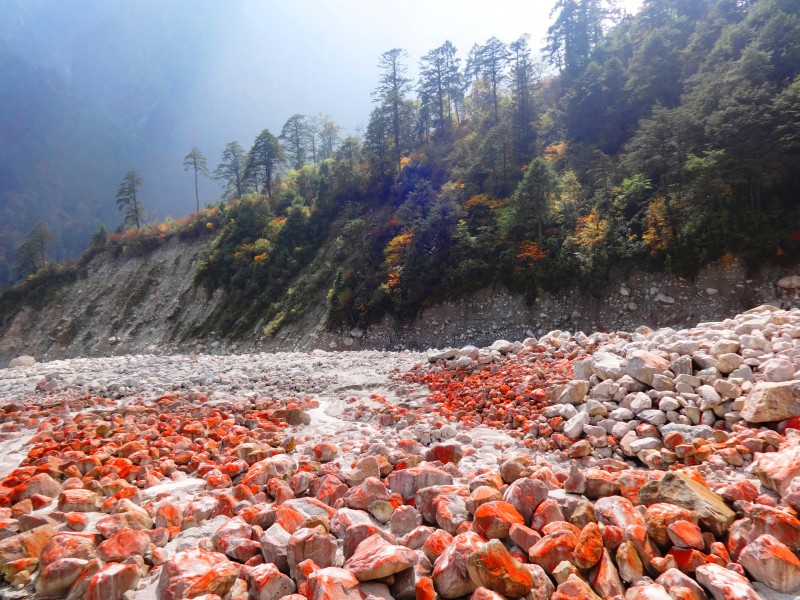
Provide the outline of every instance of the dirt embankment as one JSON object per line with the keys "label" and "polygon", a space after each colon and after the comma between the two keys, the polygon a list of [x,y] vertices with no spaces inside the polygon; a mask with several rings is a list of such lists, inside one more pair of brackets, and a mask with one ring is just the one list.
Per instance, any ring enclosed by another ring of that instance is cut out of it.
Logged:
{"label": "dirt embankment", "polygon": [[661,274],[635,272],[628,278],[611,280],[605,294],[574,291],[541,295],[533,304],[502,289],[492,289],[430,307],[412,323],[399,323],[389,317],[365,330],[328,331],[324,296],[308,304],[313,307],[300,320],[282,328],[273,338],[264,339],[257,323],[249,339],[233,341],[220,332],[217,338],[196,339],[191,335],[225,300],[220,292],[210,296],[193,284],[194,273],[203,251],[203,242],[171,242],[146,255],[113,257],[110,253],[100,254],[89,263],[83,276],[42,310],[24,309],[0,331],[0,365],[21,354],[30,354],[40,360],[92,356],[189,351],[220,353],[260,350],[289,350],[424,349],[430,347],[458,346],[467,343],[488,344],[499,338],[519,340],[553,330],[588,331],[631,330],[640,325],[681,327],[698,322],[718,319],[768,302],[787,308],[800,305],[800,291],[780,287],[777,282],[797,272],[771,266],[749,279],[740,265],[713,265],[703,270],[693,282]]}

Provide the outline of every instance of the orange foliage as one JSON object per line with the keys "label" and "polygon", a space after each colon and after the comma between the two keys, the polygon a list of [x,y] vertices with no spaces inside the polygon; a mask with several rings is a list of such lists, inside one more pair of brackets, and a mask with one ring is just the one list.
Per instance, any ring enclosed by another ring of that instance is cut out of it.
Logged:
{"label": "orange foliage", "polygon": [[555,165],[560,163],[565,159],[568,146],[568,142],[563,141],[549,146],[544,149],[544,159]]}
{"label": "orange foliage", "polygon": [[386,284],[389,288],[393,288],[399,285],[400,281],[400,272],[396,270],[390,272],[388,278],[387,284]]}
{"label": "orange foliage", "polygon": [[468,199],[464,206],[467,209],[479,205],[484,205],[493,210],[494,210],[503,206],[503,201],[491,198],[485,194],[478,194]]}
{"label": "orange foliage", "polygon": [[265,251],[264,253],[254,256],[253,259],[256,263],[264,261],[268,259],[268,255]]}
{"label": "orange foliage", "polygon": [[516,258],[530,267],[534,262],[545,259],[547,254],[544,251],[536,242],[525,240],[520,244],[519,251]]}

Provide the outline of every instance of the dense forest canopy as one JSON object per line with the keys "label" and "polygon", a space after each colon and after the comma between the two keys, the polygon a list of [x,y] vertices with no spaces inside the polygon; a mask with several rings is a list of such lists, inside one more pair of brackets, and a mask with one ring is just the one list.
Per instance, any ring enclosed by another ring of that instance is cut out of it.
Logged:
{"label": "dense forest canopy", "polygon": [[[231,302],[209,322],[209,329],[244,333],[260,322],[267,336],[302,312],[316,292],[327,290],[330,324],[337,326],[365,325],[389,312],[404,318],[443,298],[499,283],[534,297],[543,290],[571,286],[585,290],[600,290],[611,268],[644,265],[690,276],[710,260],[740,258],[753,269],[765,261],[795,261],[800,251],[800,5],[795,0],[646,0],[637,15],[622,15],[604,0],[557,0],[543,53],[529,37],[479,40],[467,53],[446,40],[422,56],[411,77],[411,58],[403,48],[389,49],[377,59],[381,74],[374,87],[372,111],[362,135],[344,135],[331,117],[294,114],[278,133],[264,129],[255,139],[230,142],[214,172],[227,183],[226,201],[201,213],[189,226],[212,239],[196,280],[211,290],[223,288]],[[171,223],[102,241],[122,252],[163,239],[165,231],[186,231]]]}

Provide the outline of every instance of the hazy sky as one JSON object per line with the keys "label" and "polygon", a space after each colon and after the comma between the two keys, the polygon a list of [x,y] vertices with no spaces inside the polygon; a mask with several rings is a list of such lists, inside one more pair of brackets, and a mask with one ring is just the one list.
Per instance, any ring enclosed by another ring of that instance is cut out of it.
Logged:
{"label": "hazy sky", "polygon": [[[198,84],[197,103],[187,114],[198,124],[215,128],[223,118],[231,138],[239,138],[245,147],[264,126],[276,132],[291,114],[329,113],[349,131],[365,126],[372,104],[371,94],[379,75],[377,60],[382,52],[397,47],[407,49],[410,55],[409,73],[414,74],[420,56],[449,39],[455,44],[464,62],[473,43],[483,43],[493,35],[509,44],[525,32],[531,34],[531,46],[536,52],[543,46],[554,0],[502,0],[491,5],[484,0],[406,0],[398,4],[375,0],[279,1],[244,0],[241,11],[230,23],[236,30],[235,34],[224,38]],[[631,12],[638,10],[641,0],[622,0],[620,6]]]}

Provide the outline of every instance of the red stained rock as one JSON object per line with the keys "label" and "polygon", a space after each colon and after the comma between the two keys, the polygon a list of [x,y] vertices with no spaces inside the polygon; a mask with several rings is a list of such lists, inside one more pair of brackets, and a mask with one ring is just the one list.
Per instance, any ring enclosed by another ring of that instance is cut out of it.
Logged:
{"label": "red stained rock", "polygon": [[705,543],[700,528],[695,524],[691,522],[683,520],[679,520],[668,525],[667,530],[670,539],[675,546],[682,548],[692,548],[701,551],[705,549]]}
{"label": "red stained rock", "polygon": [[747,537],[748,541],[752,541],[758,536],[766,534],[771,535],[790,548],[794,552],[800,552],[800,520],[782,510],[762,505],[752,505],[747,512],[752,525]]}
{"label": "red stained rock", "polygon": [[134,589],[138,583],[140,578],[139,566],[132,564],[126,564],[112,563],[104,567],[90,578],[83,600],[121,600],[126,591]]}
{"label": "red stained rock", "polygon": [[570,531],[561,531],[547,535],[529,550],[529,557],[531,562],[544,568],[548,574],[552,574],[557,565],[564,560],[573,562],[575,548],[577,544],[577,536]]}
{"label": "red stained rock", "polygon": [[616,550],[616,559],[619,574],[622,580],[628,583],[632,583],[641,580],[643,576],[643,564],[632,542],[625,540]]}
{"label": "red stained rock", "polygon": [[761,535],[748,545],[744,549],[739,556],[739,562],[755,580],[761,582],[778,591],[788,594],[794,594],[800,591],[800,561],[791,551],[788,547],[771,535]]}
{"label": "red stained rock", "polygon": [[677,521],[686,521],[695,524],[697,523],[697,515],[692,511],[674,504],[658,503],[648,507],[645,514],[645,522],[648,535],[658,544],[663,547],[667,546],[670,542],[670,538],[668,534],[668,526]]}
{"label": "red stained rock", "polygon": [[100,504],[100,497],[95,493],[87,489],[70,489],[62,491],[59,495],[57,507],[59,511],[66,512],[72,511],[79,512],[92,512],[97,511]]}
{"label": "red stained rock", "polygon": [[345,568],[354,574],[359,581],[366,581],[383,578],[415,566],[418,557],[414,551],[404,547],[391,544],[379,535],[373,535],[359,544],[354,554],[345,562]]}
{"label": "red stained rock", "polygon": [[642,586],[630,587],[625,596],[625,600],[679,600],[671,596],[662,585],[656,584],[647,584]]}
{"label": "red stained rock", "polygon": [[388,501],[389,497],[389,493],[386,487],[379,478],[370,477],[365,479],[362,483],[348,490],[343,497],[345,506],[348,508],[359,510],[366,510],[374,502],[379,500]]}
{"label": "red stained rock", "polygon": [[320,462],[329,462],[335,459],[338,454],[338,448],[334,445],[330,443],[321,443],[314,446],[312,449],[313,454],[316,460]]}
{"label": "red stained rock", "polygon": [[19,485],[12,490],[10,497],[12,503],[16,503],[29,498],[35,495],[40,495],[49,498],[54,498],[60,494],[62,487],[56,480],[46,473],[39,473]]}
{"label": "red stained rock", "polygon": [[493,539],[481,547],[468,558],[467,565],[469,575],[474,582],[493,591],[508,597],[520,597],[525,595],[532,589],[533,581],[531,574],[509,554],[504,545],[498,539]]}
{"label": "red stained rock", "polygon": [[700,585],[693,579],[674,567],[664,572],[656,579],[656,583],[662,585],[673,598],[683,600],[707,600],[707,595]]}
{"label": "red stained rock", "polygon": [[73,584],[89,561],[84,559],[65,557],[51,561],[41,566],[39,572],[35,587],[37,596],[42,598],[59,597],[63,596]]}
{"label": "red stained rock", "polygon": [[292,533],[301,527],[315,526],[323,520],[327,522],[336,512],[333,508],[314,498],[300,498],[286,501],[276,508],[276,520],[287,532]]}
{"label": "red stained rock", "polygon": [[584,569],[588,569],[595,566],[603,556],[604,548],[602,535],[598,525],[594,523],[589,523],[581,530],[575,550],[574,557],[574,564],[579,568]]}
{"label": "red stained rock", "polygon": [[154,521],[156,526],[161,527],[175,527],[180,528],[183,520],[183,510],[177,506],[168,502],[162,502],[156,511]]}
{"label": "red stained rock", "polygon": [[337,546],[336,539],[332,536],[326,533],[322,527],[317,527],[313,529],[303,528],[296,530],[289,538],[287,549],[287,559],[290,572],[294,573],[296,566],[306,560],[311,560],[320,568],[335,566],[335,562]]}
{"label": "red stained rock", "polygon": [[297,465],[293,458],[284,454],[279,454],[264,459],[252,465],[242,479],[241,483],[248,486],[265,486],[268,480],[274,477],[282,478],[285,474],[290,476],[297,470]]}
{"label": "red stained rock", "polygon": [[428,536],[423,545],[422,548],[425,555],[431,563],[434,563],[443,552],[452,544],[454,537],[445,531],[440,529],[436,529]]}
{"label": "red stained rock", "polygon": [[715,600],[761,600],[760,596],[754,590],[747,579],[741,575],[716,564],[709,564],[698,567],[696,576],[699,583],[712,594]]}
{"label": "red stained rock", "polygon": [[487,539],[504,539],[508,537],[510,528],[513,524],[521,525],[525,524],[522,516],[511,504],[500,501],[495,501],[480,505],[475,512],[474,518],[472,524],[472,530]]}
{"label": "red stained rock", "polygon": [[513,524],[509,530],[509,538],[527,554],[531,548],[540,540],[542,536],[538,532],[523,525]]}
{"label": "red stained rock", "polygon": [[458,534],[435,562],[432,577],[435,589],[442,598],[456,598],[470,594],[478,587],[469,576],[467,564],[469,557],[483,545],[486,540],[472,531]]}
{"label": "red stained rock", "polygon": [[499,594],[494,592],[487,588],[483,587],[478,587],[473,593],[470,597],[470,600],[505,600],[505,597]]}
{"label": "red stained rock", "polygon": [[550,523],[557,522],[561,522],[565,521],[564,515],[555,499],[549,498],[539,504],[534,513],[531,520],[531,528],[538,531],[542,531],[544,527]]}
{"label": "red stained rock", "polygon": [[215,566],[219,564],[231,564],[223,554],[199,549],[191,549],[176,554],[173,558],[162,565],[156,592],[160,600],[179,600],[184,597],[184,592],[199,580]]}
{"label": "red stained rock", "polygon": [[151,539],[147,532],[139,530],[134,530],[130,528],[123,528],[110,538],[104,541],[98,546],[97,553],[105,562],[121,562],[130,556],[139,556],[143,555],[151,543]]}
{"label": "red stained rock", "polygon": [[596,595],[587,582],[583,581],[578,575],[572,574],[563,582],[559,585],[556,591],[552,596],[551,600],[602,600]]}
{"label": "red stained rock", "polygon": [[359,580],[347,570],[335,567],[329,567],[315,571],[308,576],[308,600],[363,600],[364,596],[359,590]]}
{"label": "red stained rock", "polygon": [[594,591],[603,598],[612,598],[624,595],[625,589],[621,581],[617,569],[614,564],[608,551],[603,549],[601,558],[590,579],[590,583]]}
{"label": "red stained rock", "polygon": [[611,497],[601,498],[595,502],[595,513],[600,524],[619,527],[624,529],[631,525],[638,525],[643,526],[645,521],[641,514],[637,511],[631,502],[625,498],[620,496],[613,496]]}
{"label": "red stained rock", "polygon": [[468,512],[473,515],[479,506],[489,502],[499,501],[503,498],[501,493],[498,489],[488,486],[479,486],[473,489],[472,489],[469,497],[465,502]]}
{"label": "red stained rock", "polygon": [[275,565],[270,563],[267,563],[250,568],[245,571],[245,580],[247,581],[250,592],[249,598],[253,600],[278,600],[296,592],[296,586],[294,581],[287,576],[281,573]]}
{"label": "red stained rock", "polygon": [[420,465],[420,466],[407,469],[393,471],[387,478],[387,483],[390,490],[394,493],[399,493],[403,498],[407,500],[413,497],[419,490],[433,486],[440,486],[451,485],[453,482],[453,477],[448,473],[431,465]]}
{"label": "red stained rock", "polygon": [[0,564],[5,564],[15,560],[33,558],[38,559],[42,551],[50,541],[57,534],[50,524],[46,524],[0,541]]}

